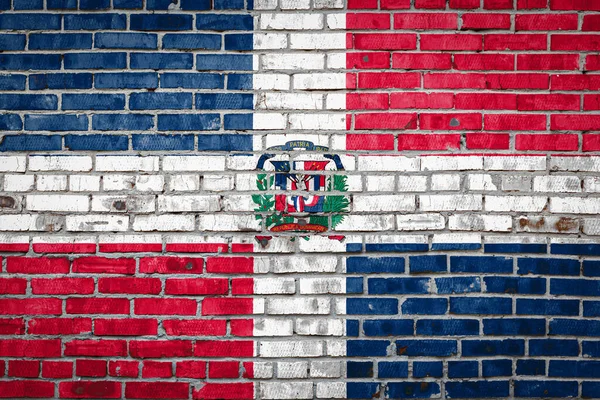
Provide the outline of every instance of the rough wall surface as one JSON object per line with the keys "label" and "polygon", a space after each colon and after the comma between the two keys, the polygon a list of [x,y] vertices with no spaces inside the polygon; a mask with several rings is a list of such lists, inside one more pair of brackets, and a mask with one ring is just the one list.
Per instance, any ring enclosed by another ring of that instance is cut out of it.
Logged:
{"label": "rough wall surface", "polygon": [[0,0],[0,397],[145,399],[600,398],[600,155],[600,73],[600,0]]}

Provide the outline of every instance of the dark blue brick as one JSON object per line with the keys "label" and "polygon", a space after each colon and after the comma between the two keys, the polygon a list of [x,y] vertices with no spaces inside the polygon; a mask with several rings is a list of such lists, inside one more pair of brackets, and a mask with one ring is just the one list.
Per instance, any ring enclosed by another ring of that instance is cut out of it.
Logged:
{"label": "dark blue brick", "polygon": [[367,243],[365,246],[365,251],[368,252],[424,252],[429,250],[428,244],[424,243]]}
{"label": "dark blue brick", "polygon": [[77,0],[47,0],[47,8],[50,9],[59,9],[63,10],[68,9],[73,9],[73,10],[77,9]]}
{"label": "dark blue brick", "polygon": [[483,331],[485,335],[510,336],[520,336],[524,335],[531,336],[537,336],[546,334],[545,329],[546,324],[544,319],[529,319],[504,318],[502,319],[484,319],[483,324],[484,328]]}
{"label": "dark blue brick", "polygon": [[452,379],[461,378],[469,378],[478,377],[478,361],[448,361],[448,378]]}
{"label": "dark blue brick", "polygon": [[495,356],[499,355],[510,356],[517,356],[524,355],[524,340],[516,339],[508,339],[504,340],[462,340],[462,355],[467,357],[478,356]]}
{"label": "dark blue brick", "polygon": [[430,278],[368,278],[368,294],[425,294],[429,292]]}
{"label": "dark blue brick", "polygon": [[437,336],[456,336],[479,335],[479,321],[475,320],[459,319],[439,320],[441,319],[424,319],[422,320],[418,320],[416,326],[416,335]]}
{"label": "dark blue brick", "polygon": [[62,110],[123,110],[125,107],[125,94],[63,94],[62,99]]}
{"label": "dark blue brick", "polygon": [[583,296],[600,296],[600,280],[570,279],[551,279],[550,284],[550,293],[554,295]]}
{"label": "dark blue brick", "polygon": [[600,341],[583,341],[582,344],[582,356],[587,357],[600,358]]}
{"label": "dark blue brick", "polygon": [[172,115],[166,114],[158,116],[158,131],[189,131],[212,130],[218,130],[220,126],[220,114],[174,114]]}
{"label": "dark blue brick", "polygon": [[600,261],[587,260],[583,260],[583,274],[584,276],[595,277],[600,277]]}
{"label": "dark blue brick", "polygon": [[227,78],[227,89],[234,90],[251,90],[253,87],[253,79],[251,74],[230,74]]}
{"label": "dark blue brick", "polygon": [[564,360],[550,360],[549,367],[549,377],[566,377],[589,378],[600,378],[600,361],[586,361]]}
{"label": "dark blue brick", "polygon": [[0,70],[57,70],[61,68],[61,54],[0,54]]}
{"label": "dark blue brick", "polygon": [[600,317],[600,301],[584,301],[583,304],[583,316],[586,317]]}
{"label": "dark blue brick", "polygon": [[201,54],[196,56],[196,66],[197,70],[205,71],[216,70],[222,71],[233,70],[242,70],[249,71],[253,70],[253,62],[252,55],[240,54]]}
{"label": "dark blue brick", "polygon": [[146,3],[146,9],[149,10],[168,10],[169,6],[177,4],[177,0],[147,0]]}
{"label": "dark blue brick", "polygon": [[143,6],[143,0],[113,0],[113,2],[114,8],[119,9],[141,9]]}
{"label": "dark blue brick", "polygon": [[410,273],[416,273],[447,272],[447,257],[444,255],[437,255],[433,256],[410,256],[409,259]]}
{"label": "dark blue brick", "polygon": [[600,255],[600,244],[551,244],[551,253],[554,254],[577,255]]}
{"label": "dark blue brick", "polygon": [[30,34],[28,48],[31,50],[46,50],[69,49],[92,49],[92,34],[75,34],[61,33],[59,34]]}
{"label": "dark blue brick", "polygon": [[209,0],[181,0],[181,6],[182,10],[207,10],[211,9],[211,1]]}
{"label": "dark blue brick", "polygon": [[125,69],[127,62],[127,53],[118,53],[114,52],[110,53],[99,53],[68,53],[64,55],[64,69]]}
{"label": "dark blue brick", "polygon": [[388,346],[390,346],[390,341],[384,340],[347,340],[347,357],[357,357],[380,356],[386,356]]}
{"label": "dark blue brick", "polygon": [[346,252],[349,253],[358,253],[362,252],[362,244],[360,243],[350,243],[346,244]]}
{"label": "dark blue brick", "polygon": [[198,30],[220,31],[233,30],[238,30],[253,31],[253,15],[237,14],[198,14],[196,17],[196,26]]}
{"label": "dark blue brick", "polygon": [[408,378],[408,362],[378,362],[378,378]]}
{"label": "dark blue brick", "polygon": [[346,303],[347,315],[378,315],[376,314],[385,315],[393,315],[398,314],[398,300],[389,298],[347,298]]}
{"label": "dark blue brick", "polygon": [[[213,8],[216,10],[231,9],[243,9],[244,7],[244,0],[214,0],[213,4]],[[252,8],[247,8],[250,9]]]}
{"label": "dark blue brick", "polygon": [[230,94],[226,93],[224,94],[196,94],[195,105],[196,103],[196,109],[222,110],[227,109],[253,109],[253,94]]}
{"label": "dark blue brick", "polygon": [[173,150],[194,150],[194,135],[172,135],[150,134],[145,134],[143,135],[132,135],[132,146],[133,150],[144,151]]}
{"label": "dark blue brick", "polygon": [[485,244],[484,248],[484,252],[489,253],[547,253],[547,244],[526,243],[504,244],[500,244],[494,243],[492,244]]}
{"label": "dark blue brick", "polygon": [[482,360],[482,377],[512,376],[512,360],[506,359],[500,359],[496,360]]}
{"label": "dark blue brick", "polygon": [[403,302],[402,307],[402,314],[425,315],[442,315],[446,314],[448,307],[448,300],[444,298],[408,298]]}
{"label": "dark blue brick", "polygon": [[396,346],[398,355],[402,356],[425,357],[445,357],[455,355],[457,354],[457,342],[453,340],[396,340]]}
{"label": "dark blue brick", "polygon": [[4,131],[9,130],[15,131],[20,130],[24,127],[20,116],[16,114],[0,114],[0,130]]}
{"label": "dark blue brick", "polygon": [[83,10],[101,10],[110,8],[110,0],[80,0],[80,9]]}
{"label": "dark blue brick", "polygon": [[360,277],[350,277],[346,278],[346,293],[363,293],[364,290],[363,285],[363,279]]}
{"label": "dark blue brick", "polygon": [[153,88],[157,88],[159,82],[157,73],[141,73],[100,73],[95,75],[95,87],[101,89],[132,89]]}
{"label": "dark blue brick", "polygon": [[55,89],[89,89],[92,87],[93,75],[90,73],[58,73],[54,74],[32,74],[29,78],[29,88],[32,90]]}
{"label": "dark blue brick", "polygon": [[385,398],[394,399],[417,398],[439,398],[440,390],[439,384],[432,382],[392,382],[387,384],[387,390]]}
{"label": "dark blue brick", "polygon": [[192,30],[192,15],[174,14],[132,14],[130,22],[130,30],[149,31],[177,31]]}
{"label": "dark blue brick", "polygon": [[374,397],[380,391],[380,387],[378,383],[362,382],[348,382],[346,390],[348,399],[370,399]]}
{"label": "dark blue brick", "polygon": [[228,114],[224,116],[224,129],[229,130],[251,130],[253,127],[253,121],[252,114]]}
{"label": "dark blue brick", "polygon": [[505,257],[483,256],[452,256],[450,260],[451,272],[465,272],[472,273],[476,272],[489,273],[513,273],[513,259]]}
{"label": "dark blue brick", "polygon": [[156,70],[161,69],[191,69],[193,65],[193,54],[168,53],[131,53],[131,69],[152,69]]}
{"label": "dark blue brick", "polygon": [[163,109],[192,109],[192,93],[131,93],[129,100],[129,109],[134,110]]}
{"label": "dark blue brick", "polygon": [[346,260],[346,273],[404,273],[404,266],[405,263],[404,258],[398,257],[348,257]]}
{"label": "dark blue brick", "polygon": [[578,260],[554,258],[518,258],[518,274],[524,275],[527,274],[552,275],[579,275],[580,271],[580,264]]}
{"label": "dark blue brick", "polygon": [[26,75],[0,75],[0,90],[25,90],[26,82]]}
{"label": "dark blue brick", "polygon": [[600,321],[592,320],[559,319],[554,319],[550,321],[550,335],[586,336],[593,337],[600,336]]}
{"label": "dark blue brick", "polygon": [[217,50],[221,49],[221,35],[211,34],[168,34],[163,37],[162,45],[164,49],[208,49]]}
{"label": "dark blue brick", "polygon": [[481,292],[481,283],[479,277],[452,277],[450,278],[436,278],[435,280],[438,294],[457,294],[475,292]]}
{"label": "dark blue brick", "polygon": [[560,397],[577,397],[578,393],[578,383],[575,381],[550,381],[544,380],[542,381],[536,380],[534,381],[514,381],[514,389],[515,397],[553,398]]}
{"label": "dark blue brick", "polygon": [[65,148],[75,151],[123,151],[128,150],[128,137],[124,135],[113,135],[92,134],[88,135],[65,135]]}
{"label": "dark blue brick", "polygon": [[354,337],[358,337],[359,335],[359,320],[346,320],[346,335],[349,336]]}
{"label": "dark blue brick", "polygon": [[7,135],[0,138],[0,152],[15,151],[56,151],[62,149],[62,140],[61,136],[55,135],[33,135],[21,134],[19,135]]}
{"label": "dark blue brick", "polygon": [[230,34],[225,36],[225,40],[224,42],[225,46],[225,50],[253,50],[253,34]]}
{"label": "dark blue brick", "polygon": [[26,36],[22,34],[0,34],[0,50],[22,50],[25,48],[25,44]]}
{"label": "dark blue brick", "polygon": [[8,14],[0,14],[0,30],[57,30],[61,29],[61,15],[49,13],[12,13]]}
{"label": "dark blue brick", "polygon": [[198,73],[162,73],[160,76],[160,84],[162,88],[177,88],[200,89],[215,89],[224,88],[224,76],[220,74]]}
{"label": "dark blue brick", "polygon": [[38,131],[86,131],[88,128],[88,119],[86,115],[75,115],[64,114],[60,115],[26,115],[24,123],[25,130]]}
{"label": "dark blue brick", "polygon": [[95,36],[95,48],[108,49],[157,49],[157,35],[153,34],[131,33],[97,33]]}
{"label": "dark blue brick", "polygon": [[10,10],[11,6],[11,1],[9,0],[0,0],[0,10]]}
{"label": "dark blue brick", "polygon": [[247,0],[247,9],[250,10],[254,10],[254,0]]}
{"label": "dark blue brick", "polygon": [[579,300],[557,300],[535,299],[517,299],[517,304],[516,315],[562,315],[575,316],[579,314]]}
{"label": "dark blue brick", "polygon": [[5,110],[56,110],[58,106],[58,98],[54,95],[43,95],[21,94],[0,94],[0,109]]}
{"label": "dark blue brick", "polygon": [[108,131],[113,130],[134,130],[132,131],[148,130],[154,127],[153,117],[151,115],[133,114],[97,114],[93,116],[92,125],[94,130]]}
{"label": "dark blue brick", "polygon": [[413,364],[413,378],[438,377],[443,377],[443,363],[440,361],[414,361]]}
{"label": "dark blue brick", "polygon": [[367,320],[363,321],[363,330],[366,336],[400,336],[413,335],[414,331],[413,325],[413,321],[405,319],[399,320],[395,319],[385,320],[382,319],[378,320]]}
{"label": "dark blue brick", "polygon": [[531,339],[529,342],[529,356],[577,356],[579,353],[579,346],[577,340],[553,339]]}
{"label": "dark blue brick", "polygon": [[545,376],[545,360],[521,359],[517,360],[516,375],[534,376]]}
{"label": "dark blue brick", "polygon": [[512,299],[508,298],[492,297],[483,298],[477,297],[452,297],[450,300],[450,312],[454,314],[476,314],[493,315],[512,314]]}
{"label": "dark blue brick", "polygon": [[445,386],[446,392],[448,398],[473,398],[475,399],[500,397],[509,398],[509,387],[510,385],[508,381],[464,381],[462,382],[447,382]]}
{"label": "dark blue brick", "polygon": [[373,372],[373,362],[361,362],[347,361],[347,378],[368,378],[373,377],[374,373]]}
{"label": "dark blue brick", "polygon": [[546,279],[542,278],[509,277],[484,277],[484,281],[486,286],[486,291],[489,293],[522,294],[545,294],[546,290]]}
{"label": "dark blue brick", "polygon": [[600,398],[600,382],[596,381],[597,382],[583,382],[582,385],[582,398]]}
{"label": "dark blue brick", "polygon": [[13,0],[13,6],[14,10],[39,10],[43,9],[43,0]]}
{"label": "dark blue brick", "polygon": [[432,243],[431,250],[434,251],[460,251],[477,250],[481,248],[481,243]]}
{"label": "dark blue brick", "polygon": [[[198,151],[252,151],[253,149],[252,135],[238,135],[209,134],[205,135],[198,135]],[[218,128],[218,120],[217,118],[216,123]]]}
{"label": "dark blue brick", "polygon": [[127,18],[125,14],[105,13],[107,14],[72,14],[64,16],[64,26],[66,30],[107,30],[111,29],[120,30],[126,29]]}

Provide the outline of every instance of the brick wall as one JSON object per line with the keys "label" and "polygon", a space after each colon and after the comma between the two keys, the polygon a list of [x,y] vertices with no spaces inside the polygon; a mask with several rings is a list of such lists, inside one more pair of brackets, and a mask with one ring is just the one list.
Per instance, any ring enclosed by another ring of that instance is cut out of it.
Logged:
{"label": "brick wall", "polygon": [[0,0],[0,398],[199,399],[600,398],[600,0]]}

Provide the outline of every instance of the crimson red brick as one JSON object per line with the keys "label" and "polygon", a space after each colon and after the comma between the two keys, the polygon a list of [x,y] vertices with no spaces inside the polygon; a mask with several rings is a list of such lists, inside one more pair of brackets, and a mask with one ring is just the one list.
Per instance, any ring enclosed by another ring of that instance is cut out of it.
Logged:
{"label": "crimson red brick", "polygon": [[254,342],[250,340],[240,341],[232,340],[213,341],[209,340],[207,341],[197,340],[194,349],[194,356],[199,357],[252,357],[254,354]]}
{"label": "crimson red brick", "polygon": [[253,336],[254,321],[251,319],[236,319],[230,321],[231,334],[235,336],[245,337],[249,337]]}
{"label": "crimson red brick", "polygon": [[[232,295],[245,295],[254,293],[254,282],[253,278],[235,278],[231,280],[231,291]],[[349,134],[347,137],[347,144],[349,139]],[[393,141],[393,135],[392,137],[392,143]]]}
{"label": "crimson red brick", "polygon": [[454,30],[458,28],[458,14],[454,13],[441,13],[437,12],[433,13],[426,13],[422,12],[420,13],[398,13],[394,15],[394,29],[426,30],[433,29],[445,29]]}
{"label": "crimson red brick", "polygon": [[433,53],[421,53],[417,54],[413,53],[393,53],[393,68],[397,69],[418,70],[439,70],[450,69],[452,66],[451,54]]}
{"label": "crimson red brick", "polygon": [[547,34],[486,34],[484,37],[484,49],[487,51],[495,50],[496,51],[513,51],[536,50],[547,50]]}
{"label": "crimson red brick", "polygon": [[587,55],[585,63],[585,70],[588,71],[600,71],[600,55]]}
{"label": "crimson red brick", "polygon": [[192,378],[201,379],[206,378],[206,367],[207,363],[204,361],[181,361],[176,363],[176,377],[187,378]]}
{"label": "crimson red brick", "polygon": [[202,258],[182,257],[145,257],[140,259],[140,273],[145,273],[149,274],[154,273],[168,274],[181,273],[193,274],[202,273],[204,261]]}
{"label": "crimson red brick", "polygon": [[0,357],[12,357],[45,358],[53,358],[61,356],[61,339],[38,339],[34,340],[16,339],[0,339]]}
{"label": "crimson red brick", "polygon": [[157,335],[158,323],[156,319],[134,319],[128,318],[126,319],[95,319],[94,324],[94,334],[100,336],[132,336],[153,335]]}
{"label": "crimson red brick", "polygon": [[517,107],[517,98],[516,94],[485,93],[481,94],[475,93],[458,93],[455,97],[455,108],[459,109],[478,110],[476,109],[491,110],[515,110]]}
{"label": "crimson red brick", "polygon": [[594,0],[550,0],[550,10],[568,10],[591,11],[600,11],[600,3]]}
{"label": "crimson red brick", "polygon": [[363,34],[354,34],[354,48],[361,50],[415,50],[416,46],[417,38],[416,34],[400,33],[381,34],[375,33],[365,33]]}
{"label": "crimson red brick", "polygon": [[517,94],[518,110],[526,111],[549,110],[580,110],[580,95],[558,94]]}
{"label": "crimson red brick", "polygon": [[243,372],[242,376],[243,378],[252,379],[254,378],[254,363],[252,362],[243,362]]}
{"label": "crimson red brick", "polygon": [[577,30],[578,26],[578,18],[577,14],[520,14],[515,17],[515,23],[516,31],[535,31],[572,30]]}
{"label": "crimson red brick", "polygon": [[461,70],[503,70],[512,71],[515,67],[515,56],[511,54],[454,54],[454,65],[456,69]]}
{"label": "crimson red brick", "polygon": [[518,0],[517,3],[517,9],[542,9],[547,7],[548,5],[548,0]]}
{"label": "crimson red brick", "polygon": [[108,370],[109,376],[118,377],[138,377],[139,371],[139,362],[137,361],[111,360],[110,360],[108,364]]}
{"label": "crimson red brick", "polygon": [[168,378],[172,377],[172,362],[145,361],[144,361],[142,369],[142,378]]}
{"label": "crimson red brick", "polygon": [[196,400],[209,400],[213,399],[234,400],[249,400],[254,398],[254,383],[225,383],[221,384],[215,383],[207,383],[198,390],[193,390],[193,398]]}
{"label": "crimson red brick", "polygon": [[600,151],[600,134],[584,134],[583,137],[583,142],[582,149],[584,152],[591,151]]}
{"label": "crimson red brick", "polygon": [[179,382],[130,382],[126,382],[125,393],[125,397],[129,399],[189,399],[189,383]]}
{"label": "crimson red brick", "polygon": [[579,70],[579,54],[517,54],[517,70]]}
{"label": "crimson red brick", "polygon": [[551,36],[551,50],[556,51],[600,51],[600,34],[556,34]]}
{"label": "crimson red brick", "polygon": [[226,274],[247,273],[253,273],[254,269],[254,261],[252,257],[208,257],[207,262],[206,269],[208,273],[222,273]]}
{"label": "crimson red brick", "polygon": [[392,72],[364,72],[358,74],[358,87],[361,88],[371,89],[376,88],[416,88],[420,87],[421,81],[421,74],[413,72],[408,73]]}
{"label": "crimson red brick", "polygon": [[420,128],[423,130],[479,130],[482,126],[482,121],[481,114],[477,113],[455,113],[443,114],[421,113],[420,116]]}
{"label": "crimson red brick", "polygon": [[156,278],[141,278],[125,277],[123,278],[99,278],[98,283],[98,289],[100,293],[125,294],[160,294],[162,286],[160,279]]}
{"label": "crimson red brick", "polygon": [[582,31],[600,31],[600,15],[594,14],[592,15],[584,15],[583,20]]}
{"label": "crimson red brick", "polygon": [[65,379],[73,377],[73,362],[69,361],[42,361],[42,377],[46,378],[57,379]]}
{"label": "crimson red brick", "polygon": [[473,74],[445,73],[425,73],[423,85],[425,89],[459,89],[463,88],[467,89],[486,89],[486,78],[485,74],[471,73]]}
{"label": "crimson red brick", "polygon": [[346,76],[346,88],[349,89],[356,89],[357,85],[357,74],[353,73],[347,73]]}
{"label": "crimson red brick", "polygon": [[163,326],[167,335],[178,336],[182,335],[185,336],[224,336],[226,333],[226,320],[213,320],[215,319],[208,320],[204,319],[202,320],[163,320]]}
{"label": "crimson red brick", "polygon": [[80,294],[93,294],[95,285],[93,278],[35,278],[31,280],[32,294],[53,294],[57,295]]}
{"label": "crimson red brick", "polygon": [[464,50],[469,50],[478,51],[482,50],[482,35],[474,34],[422,34],[421,37],[420,46],[421,50],[455,50],[459,51]]}
{"label": "crimson red brick", "polygon": [[509,14],[487,13],[467,13],[462,15],[462,23],[461,30],[480,30],[503,29],[511,29],[511,18]]}
{"label": "crimson red brick", "polygon": [[78,359],[75,363],[75,368],[76,376],[83,377],[105,377],[107,374],[107,360],[98,360]]}
{"label": "crimson red brick", "polygon": [[130,300],[123,298],[68,298],[66,301],[66,312],[69,314],[124,314],[126,315],[130,313]]}
{"label": "crimson red brick", "polygon": [[65,274],[69,273],[70,266],[69,264],[69,260],[65,258],[60,258],[38,257],[39,258],[14,256],[12,257],[7,257],[6,271],[9,273],[34,274]]}
{"label": "crimson red brick", "polygon": [[166,280],[165,290],[165,294],[174,295],[192,295],[215,294],[227,294],[229,290],[228,280],[224,278],[212,278],[184,279],[175,278]]}
{"label": "crimson red brick", "polygon": [[456,134],[407,134],[398,136],[398,150],[451,150],[460,148],[460,135]]}
{"label": "crimson red brick", "polygon": [[587,111],[600,110],[600,95],[596,94],[591,94],[593,95],[584,95],[584,110]]}
{"label": "crimson red brick", "polygon": [[253,299],[249,298],[205,298],[202,302],[202,315],[245,315],[253,313]]}
{"label": "crimson red brick", "polygon": [[28,321],[28,333],[36,335],[70,335],[87,333],[91,333],[92,329],[92,322],[91,318],[35,318]]}
{"label": "crimson red brick", "polygon": [[158,298],[139,298],[134,300],[134,311],[136,315],[196,315],[197,309],[197,304],[196,300],[190,299],[180,299]]}
{"label": "crimson red brick", "polygon": [[449,3],[450,8],[461,9],[475,9],[480,7],[480,0],[450,0]]}
{"label": "crimson red brick", "polygon": [[510,138],[509,134],[500,133],[496,134],[489,134],[467,133],[466,136],[466,147],[469,149],[486,149],[503,150],[509,148],[509,144]]}
{"label": "crimson red brick", "polygon": [[20,278],[2,278],[0,281],[0,294],[25,294],[27,287],[27,280]]}
{"label": "crimson red brick", "polygon": [[10,381],[0,381],[0,398],[54,398],[54,391],[55,387],[53,382],[26,380],[12,380]]}
{"label": "crimson red brick", "polygon": [[160,358],[183,357],[188,357],[192,355],[192,342],[188,340],[145,340],[147,341],[139,340],[129,342],[129,351],[131,356],[137,358]]}
{"label": "crimson red brick", "polygon": [[560,74],[560,75],[551,75],[551,90],[556,91],[572,91],[595,90],[600,90],[600,75]]}
{"label": "crimson red brick", "polygon": [[506,9],[512,9],[514,8],[513,4],[513,0],[484,0],[484,8],[487,9],[491,10]]}
{"label": "crimson red brick", "polygon": [[92,243],[34,243],[32,246],[33,251],[37,253],[52,253],[73,254],[96,253],[96,244]]}
{"label": "crimson red brick", "polygon": [[8,376],[11,377],[34,378],[39,376],[40,372],[40,361],[36,360],[8,360]]}
{"label": "crimson red brick", "polygon": [[358,53],[346,53],[346,63],[348,69],[373,69],[390,68],[390,52],[360,52]]}
{"label": "crimson red brick", "polygon": [[392,93],[390,97],[391,109],[450,109],[454,107],[454,94],[450,93],[435,93],[413,92],[404,92],[400,93]]}
{"label": "crimson red brick", "polygon": [[551,130],[576,130],[581,131],[596,130],[600,130],[600,115],[578,114],[557,114],[555,115],[551,115]]}
{"label": "crimson red brick", "polygon": [[74,260],[73,263],[73,272],[78,273],[98,273],[121,274],[135,274],[135,259],[131,258],[116,258],[94,257],[82,257]]}
{"label": "crimson red brick", "polygon": [[417,114],[413,113],[370,113],[368,114],[359,114],[355,116],[355,129],[360,130],[380,129],[385,130],[395,130],[416,129]]}
{"label": "crimson red brick", "polygon": [[518,73],[514,74],[486,74],[485,78],[486,80],[486,88],[489,89],[501,90],[522,89],[533,89],[544,90],[549,88],[550,78],[548,74],[541,74]]}
{"label": "crimson red brick", "polygon": [[386,10],[405,9],[409,9],[410,7],[410,0],[381,0],[380,5],[381,9]]}
{"label": "crimson red brick", "polygon": [[358,30],[362,29],[369,30],[385,30],[390,29],[390,20],[391,18],[389,13],[346,13],[346,28]]}
{"label": "crimson red brick", "polygon": [[121,382],[107,381],[76,381],[72,382],[59,382],[59,397],[72,399],[75,398],[114,399],[120,399],[121,397],[122,386]]}
{"label": "crimson red brick", "polygon": [[378,8],[378,4],[377,0],[348,0],[347,7],[349,9],[376,9]]}
{"label": "crimson red brick", "polygon": [[533,134],[516,134],[515,149],[520,150],[555,151],[574,151],[578,150],[578,136],[571,134],[543,134],[539,135]]}
{"label": "crimson red brick", "polygon": [[149,252],[162,252],[162,243],[100,243],[99,245],[99,251],[105,253],[126,253]]}
{"label": "crimson red brick", "polygon": [[360,110],[371,109],[380,110],[389,108],[389,99],[387,93],[349,93],[346,97],[346,105],[347,109],[352,110]]}
{"label": "crimson red brick", "polygon": [[546,116],[537,114],[505,114],[501,115],[497,114],[488,114],[484,116],[484,122],[485,130],[500,131],[510,130],[523,131],[529,130],[534,131],[541,131],[546,130]]}
{"label": "crimson red brick", "polygon": [[32,299],[0,299],[0,315],[58,315],[62,314],[62,300],[54,298],[34,298]]}
{"label": "crimson red brick", "polygon": [[346,150],[394,150],[394,136],[386,134],[346,134]]}
{"label": "crimson red brick", "polygon": [[21,318],[0,318],[0,335],[21,335],[25,333],[25,321]]}
{"label": "crimson red brick", "polygon": [[64,354],[66,356],[81,356],[98,357],[121,356],[127,356],[127,342],[124,340],[73,340],[66,343]]}
{"label": "crimson red brick", "polygon": [[415,0],[415,8],[420,9],[445,9],[447,0]]}
{"label": "crimson red brick", "polygon": [[170,252],[185,253],[217,253],[221,252],[224,253],[228,252],[228,244],[224,243],[166,243],[166,251]]}
{"label": "crimson red brick", "polygon": [[208,376],[210,378],[216,379],[223,378],[235,378],[239,377],[239,361],[209,361],[208,371],[209,369]]}

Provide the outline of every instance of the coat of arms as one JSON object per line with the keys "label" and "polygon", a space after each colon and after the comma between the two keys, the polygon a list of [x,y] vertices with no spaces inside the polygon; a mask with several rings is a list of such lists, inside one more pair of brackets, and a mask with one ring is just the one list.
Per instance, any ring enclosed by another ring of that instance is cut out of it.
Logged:
{"label": "coat of arms", "polygon": [[349,211],[349,200],[347,196],[339,194],[327,194],[331,192],[337,193],[347,191],[347,177],[343,175],[334,175],[335,171],[344,171],[340,157],[336,155],[324,154],[329,148],[322,146],[316,146],[310,141],[290,141],[283,145],[268,148],[272,151],[287,152],[303,150],[313,152],[305,157],[301,155],[290,161],[289,154],[264,154],[259,159],[257,169],[266,172],[257,175],[257,188],[263,192],[274,191],[274,193],[255,194],[251,197],[256,205],[257,219],[265,219],[266,228],[271,232],[307,232],[321,233],[332,229],[342,221],[345,213]]}

